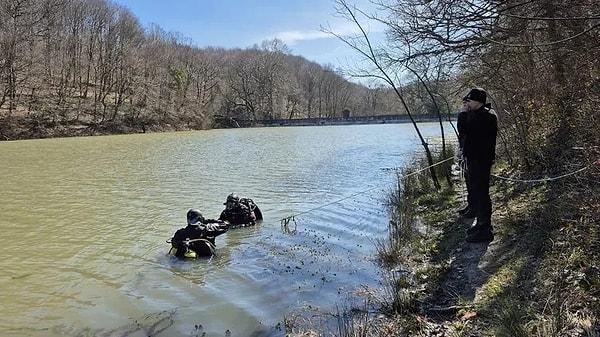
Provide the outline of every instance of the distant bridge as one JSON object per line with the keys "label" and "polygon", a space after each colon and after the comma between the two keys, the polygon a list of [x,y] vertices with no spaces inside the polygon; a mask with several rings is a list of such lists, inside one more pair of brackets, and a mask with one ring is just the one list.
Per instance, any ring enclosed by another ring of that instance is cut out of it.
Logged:
{"label": "distant bridge", "polygon": [[[222,115],[215,115],[215,121],[222,127],[230,128],[251,127],[297,126],[311,126],[334,125],[381,124],[408,123],[411,121],[408,115],[384,115],[372,116],[350,117],[314,118],[282,119],[253,120],[243,119],[239,119],[231,117],[226,117]],[[434,114],[421,114],[412,116],[417,123],[428,122],[438,122],[438,116]],[[451,114],[443,114],[442,117],[444,121],[452,120],[456,120],[457,114],[453,113]]]}
{"label": "distant bridge", "polygon": [[[405,123],[411,122],[411,121],[408,115],[381,115],[377,116],[348,117],[320,118],[283,119],[259,120],[254,122],[255,126],[307,126],[330,125],[343,125],[366,124],[382,124]],[[416,122],[438,122],[438,116],[433,114],[422,114],[420,115],[412,115]],[[456,119],[457,114],[446,114],[441,117],[447,122],[449,117],[452,121]]]}

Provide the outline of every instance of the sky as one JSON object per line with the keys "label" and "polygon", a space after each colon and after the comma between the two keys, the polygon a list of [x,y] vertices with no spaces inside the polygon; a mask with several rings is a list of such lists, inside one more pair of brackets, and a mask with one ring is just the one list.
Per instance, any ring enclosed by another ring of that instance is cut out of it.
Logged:
{"label": "sky", "polygon": [[[320,31],[320,27],[328,27],[333,31],[342,35],[349,35],[357,31],[356,24],[335,16],[334,3],[330,0],[153,0],[112,0],[112,2],[122,5],[130,9],[144,27],[149,27],[152,23],[162,27],[165,31],[178,33],[197,47],[248,48],[265,40],[277,38],[283,41],[294,55],[299,55],[322,65],[330,65],[336,69],[353,67],[360,63],[360,56],[335,37]],[[383,29],[375,23],[364,22],[368,27],[370,39],[383,39]],[[375,12],[375,7],[367,0],[348,0],[347,2],[370,13]]]}

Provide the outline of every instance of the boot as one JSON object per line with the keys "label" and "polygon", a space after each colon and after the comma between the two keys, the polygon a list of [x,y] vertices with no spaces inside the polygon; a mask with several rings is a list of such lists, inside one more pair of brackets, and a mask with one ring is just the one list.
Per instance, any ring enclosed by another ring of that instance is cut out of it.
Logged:
{"label": "boot", "polygon": [[489,219],[482,220],[478,219],[475,219],[471,227],[469,227],[466,231],[467,235],[469,235],[475,232],[484,229],[482,230],[492,231],[492,227],[491,220]]}
{"label": "boot", "polygon": [[484,228],[482,225],[475,223],[476,224],[472,226],[467,229],[466,233],[469,235]]}
{"label": "boot", "polygon": [[471,219],[476,217],[475,211],[471,208],[467,208],[465,212],[461,213],[459,213],[463,218],[467,219]]}
{"label": "boot", "polygon": [[475,228],[471,231],[471,233],[467,235],[466,241],[470,243],[489,242],[493,241],[494,237],[491,226],[478,226],[476,225],[471,228]]}

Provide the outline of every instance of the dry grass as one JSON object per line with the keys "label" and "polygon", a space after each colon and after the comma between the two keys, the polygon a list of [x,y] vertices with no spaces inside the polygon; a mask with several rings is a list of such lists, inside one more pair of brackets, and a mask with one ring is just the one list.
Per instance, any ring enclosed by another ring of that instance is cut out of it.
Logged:
{"label": "dry grass", "polygon": [[[498,182],[493,186],[494,214],[496,240],[481,252],[480,260],[468,261],[477,250],[462,241],[464,227],[454,213],[458,200],[450,199],[447,191],[437,192],[420,188],[417,178],[400,182],[399,189],[390,196],[390,203],[396,206],[396,215],[390,222],[390,239],[377,243],[380,264],[388,270],[383,295],[373,294],[371,303],[365,304],[361,312],[365,313],[378,305],[380,314],[361,315],[354,311],[337,313],[337,331],[330,336],[454,336],[569,337],[600,336],[600,232],[597,220],[600,215],[600,187],[597,182],[589,183],[599,173],[595,171],[572,179],[558,182],[521,186],[517,183]],[[470,271],[481,271],[478,278],[464,278]],[[469,299],[464,296],[470,291],[474,296]]]}

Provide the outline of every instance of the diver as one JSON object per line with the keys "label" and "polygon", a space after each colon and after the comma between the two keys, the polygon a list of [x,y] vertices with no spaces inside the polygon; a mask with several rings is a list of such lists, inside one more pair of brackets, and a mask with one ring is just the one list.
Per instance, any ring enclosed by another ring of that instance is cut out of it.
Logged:
{"label": "diver", "polygon": [[171,241],[172,249],[168,252],[180,258],[193,258],[201,256],[211,256],[215,254],[216,249],[215,238],[223,233],[227,232],[228,228],[227,224],[223,220],[205,219],[199,210],[195,209],[190,209],[187,213],[187,226],[176,231]]}
{"label": "diver", "polygon": [[236,193],[231,193],[227,198],[224,204],[225,208],[221,213],[219,219],[228,222],[230,225],[240,227],[254,226],[258,220],[262,220],[262,214],[260,210],[253,200],[248,198],[240,198]]}

